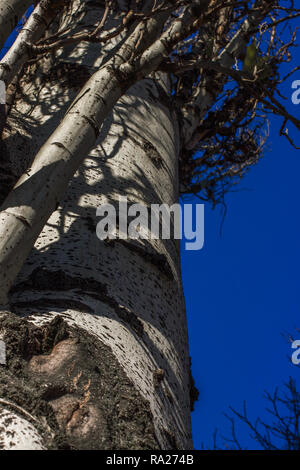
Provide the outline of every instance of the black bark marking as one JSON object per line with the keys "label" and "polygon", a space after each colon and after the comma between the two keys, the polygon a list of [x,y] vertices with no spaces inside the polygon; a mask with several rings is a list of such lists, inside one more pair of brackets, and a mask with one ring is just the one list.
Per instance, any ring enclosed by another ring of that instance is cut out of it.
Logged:
{"label": "black bark marking", "polygon": [[163,158],[162,157],[153,144],[142,136],[141,135],[137,137],[133,136],[131,133],[125,132],[126,136],[133,141],[135,145],[139,146],[144,151],[151,161],[156,168],[159,169],[163,168],[164,166]]}
{"label": "black bark marking", "polygon": [[[144,328],[142,323],[139,319],[137,315],[124,307],[119,305],[108,293],[107,286],[93,279],[76,277],[70,276],[61,270],[57,271],[52,271],[41,268],[36,268],[30,275],[27,280],[16,285],[10,290],[11,294],[30,290],[37,291],[54,291],[59,292],[71,290],[75,290],[80,295],[87,295],[108,305],[113,309],[120,319],[130,326],[139,337],[143,337]],[[46,301],[48,305],[58,305],[57,302],[61,302],[61,307],[68,308],[68,300],[61,299],[61,301],[57,300],[47,299]],[[85,312],[88,307],[76,301],[72,305],[74,308],[82,306]],[[38,306],[42,306],[43,300],[37,300]],[[17,307],[21,306],[17,301],[13,303]]]}
{"label": "black bark marking", "polygon": [[27,308],[25,309],[42,308],[51,308],[70,309],[79,310],[83,312],[89,313],[93,313],[93,310],[89,306],[78,300],[74,300],[65,298],[55,299],[48,299],[42,298],[34,300],[16,302],[12,303],[12,309],[22,309]]}
{"label": "black bark marking", "polygon": [[157,150],[152,143],[145,139],[143,139],[143,145],[142,147],[149,158],[153,164],[157,169],[161,169],[163,166],[163,160],[161,156]]}
{"label": "black bark marking", "polygon": [[159,368],[154,371],[153,372],[153,379],[154,387],[157,388],[161,385],[161,383],[165,377],[165,372],[164,370]]}
{"label": "black bark marking", "polygon": [[85,115],[80,116],[87,121],[89,123],[93,130],[95,134],[95,138],[97,139],[99,135],[100,131],[99,128],[94,120]]}
{"label": "black bark marking", "polygon": [[118,82],[118,83],[123,95],[130,87],[130,86],[134,84],[136,78],[134,73],[134,69],[132,68],[129,73],[121,72],[121,70],[117,67],[109,66],[110,69],[112,73],[112,76],[116,78]]}
{"label": "black bark marking", "polygon": [[8,148],[5,142],[0,140],[0,203],[1,205],[13,187],[15,183],[17,178],[14,172],[10,161],[10,157],[9,153]]}
{"label": "black bark marking", "polygon": [[130,241],[121,239],[115,239],[114,241],[122,244],[131,251],[134,252],[140,256],[145,260],[155,266],[163,274],[172,282],[174,278],[173,272],[167,258],[165,254],[151,252],[141,245],[139,245],[131,240]]}

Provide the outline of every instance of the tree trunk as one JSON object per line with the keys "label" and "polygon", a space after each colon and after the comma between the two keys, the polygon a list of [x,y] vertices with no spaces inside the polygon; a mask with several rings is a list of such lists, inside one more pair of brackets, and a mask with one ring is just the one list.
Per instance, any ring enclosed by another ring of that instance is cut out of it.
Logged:
{"label": "tree trunk", "polygon": [[[5,449],[73,448],[78,449],[188,449],[192,447],[190,420],[191,397],[194,392],[190,372],[186,318],[181,280],[179,245],[177,240],[126,240],[100,241],[96,235],[96,208],[107,201],[117,206],[120,196],[127,196],[129,204],[172,204],[178,201],[178,155],[180,144],[177,118],[172,109],[167,75],[153,75],[134,86],[120,99],[103,126],[96,145],[76,173],[60,205],[47,222],[11,292],[9,310],[0,314],[0,333],[6,346],[7,365],[0,368],[0,445]],[[32,72],[31,79],[22,85],[23,91],[9,117],[10,132],[6,132],[6,137],[15,178],[23,172],[36,152],[55,128],[76,94],[99,61],[98,45],[83,44],[61,50],[53,62],[48,58]],[[85,15],[86,25],[92,21]]]}

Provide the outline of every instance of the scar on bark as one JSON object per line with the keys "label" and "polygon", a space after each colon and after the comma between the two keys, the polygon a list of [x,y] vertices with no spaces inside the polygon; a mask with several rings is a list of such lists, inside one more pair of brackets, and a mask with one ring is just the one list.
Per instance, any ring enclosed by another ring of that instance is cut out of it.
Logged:
{"label": "scar on bark", "polygon": [[[7,365],[0,368],[0,392],[3,399],[15,404],[34,417],[35,423],[47,449],[111,450],[116,449],[136,450],[151,449],[160,449],[155,433],[152,415],[148,401],[143,398],[123,370],[110,348],[102,343],[99,339],[78,327],[71,327],[58,315],[51,321],[41,326],[36,326],[25,318],[21,318],[10,312],[0,312],[0,329],[4,334],[7,351]],[[0,429],[0,434],[5,433],[5,429]]]}
{"label": "scar on bark", "polygon": [[163,158],[162,157],[154,145],[148,140],[141,136],[136,136],[136,137],[132,135],[132,132],[125,131],[125,135],[130,139],[145,152],[148,157],[156,168],[159,169],[163,168],[164,166]]}

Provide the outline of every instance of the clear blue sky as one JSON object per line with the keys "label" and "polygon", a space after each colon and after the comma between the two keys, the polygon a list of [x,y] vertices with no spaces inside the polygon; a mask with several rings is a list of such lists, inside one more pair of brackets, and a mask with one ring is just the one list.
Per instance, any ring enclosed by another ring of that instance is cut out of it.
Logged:
{"label": "clear blue sky", "polygon": [[[222,413],[228,411],[229,404],[239,411],[246,399],[250,417],[268,417],[265,409],[264,390],[272,391],[291,376],[297,378],[300,369],[290,363],[291,347],[284,335],[290,333],[300,340],[300,334],[295,329],[300,327],[299,267],[300,263],[299,236],[300,225],[299,200],[300,154],[288,144],[287,140],[277,137],[280,121],[275,117],[270,116],[270,136],[264,158],[249,173],[235,189],[240,191],[227,194],[226,201],[228,208],[221,237],[220,228],[222,218],[221,207],[213,210],[206,203],[205,210],[205,245],[201,251],[182,252],[182,271],[188,317],[190,344],[193,374],[200,393],[192,418],[195,449],[211,445],[213,432],[217,428],[224,434],[231,435],[228,423]],[[291,99],[293,78],[300,80],[300,71],[282,88],[289,99],[286,104],[288,111],[300,116],[300,105],[293,105]],[[244,425],[238,428],[242,443],[250,449],[257,448]],[[284,65],[283,73],[289,72],[293,66],[298,65],[299,52],[295,48],[293,64]],[[292,133],[300,144],[300,136]]]}

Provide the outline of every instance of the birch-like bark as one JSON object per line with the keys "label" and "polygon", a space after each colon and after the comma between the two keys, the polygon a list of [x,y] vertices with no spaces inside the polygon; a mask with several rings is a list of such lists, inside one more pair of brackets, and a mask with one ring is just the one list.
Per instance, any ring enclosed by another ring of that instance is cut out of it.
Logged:
{"label": "birch-like bark", "polygon": [[48,0],[41,0],[28,19],[26,23],[18,35],[17,39],[1,61],[0,64],[0,79],[8,85],[10,82],[17,74],[30,57],[31,50],[30,45],[42,37],[59,11],[63,6],[62,2],[56,4]]}
{"label": "birch-like bark", "polygon": [[[163,102],[168,102],[168,82],[152,78],[135,85],[116,105],[100,136],[95,147],[76,173],[59,209],[53,213],[35,244],[35,248],[13,288],[10,300],[11,310],[27,324],[27,320],[38,328],[36,334],[44,328],[48,338],[61,338],[53,349],[53,342],[47,355],[43,358],[38,347],[28,363],[23,366],[21,376],[11,380],[17,390],[22,375],[26,373],[25,382],[30,389],[38,389],[42,392],[38,398],[35,393],[33,399],[47,404],[46,420],[54,436],[51,442],[44,427],[34,429],[42,439],[41,445],[47,448],[54,446],[62,433],[66,443],[74,448],[135,449],[188,449],[192,447],[190,423],[190,380],[187,331],[181,282],[179,245],[176,240],[131,240],[106,243],[96,237],[96,208],[107,201],[118,207],[118,196],[128,196],[128,204],[141,203],[149,207],[150,203],[165,203],[170,205],[178,200],[178,160],[179,144],[177,119]],[[10,344],[13,329],[20,335],[18,319],[4,314],[0,326],[6,333],[8,355],[13,354]],[[60,426],[59,430],[51,425],[51,408]],[[28,325],[28,344],[34,333]],[[54,324],[48,323],[59,318],[65,322]],[[33,445],[29,434],[27,446]],[[63,334],[65,328],[70,336]]]}
{"label": "birch-like bark", "polygon": [[[68,183],[81,162],[84,154],[89,151],[94,144],[101,126],[116,102],[124,93],[131,83],[150,73],[168,53],[168,43],[172,44],[174,37],[184,31],[194,19],[188,8],[182,19],[178,21],[147,49],[141,58],[139,70],[131,66],[122,69],[122,75],[118,71],[119,66],[128,60],[131,56],[140,33],[144,31],[144,25],[140,25],[133,33],[113,58],[102,68],[91,77],[73,103],[59,126],[38,153],[31,167],[20,179],[17,184],[4,203],[0,215],[1,236],[0,241],[0,304],[5,305],[7,301],[7,294],[10,288],[43,227],[58,203]],[[158,19],[151,19],[148,23],[145,39],[142,44],[145,49],[159,36],[164,22],[164,16],[160,15]]]}
{"label": "birch-like bark", "polygon": [[[190,387],[187,332],[180,272],[179,244],[173,240],[150,240],[107,243],[99,241],[96,235],[96,208],[107,200],[117,205],[119,195],[127,196],[130,203],[175,203],[178,199],[178,160],[179,142],[177,118],[170,110],[169,84],[166,78],[151,77],[130,88],[127,94],[115,105],[113,113],[106,120],[92,152],[88,157],[82,145],[81,156],[87,156],[76,173],[64,198],[45,226],[13,289],[10,301],[11,313],[1,312],[0,329],[4,334],[7,348],[8,367],[0,370],[0,396],[21,408],[5,406],[5,413],[16,415],[20,421],[11,421],[15,438],[9,440],[2,434],[2,447],[7,448],[49,448],[160,449],[191,448],[190,409],[189,391]],[[59,82],[55,85],[45,85],[41,92],[43,111],[41,115],[38,98],[30,116],[33,124],[28,132],[26,119],[19,121],[19,132],[28,137],[28,154],[37,147],[52,127],[56,126],[70,98]],[[28,96],[36,96],[36,89],[41,84],[32,82],[24,99],[12,113],[11,123],[16,112],[26,115]],[[89,59],[94,67],[93,54],[78,54],[84,45],[67,54],[69,60]],[[20,144],[13,147],[16,163],[21,157]],[[26,423],[24,440],[18,431]],[[111,72],[104,66],[99,77]],[[106,86],[117,89],[107,78]],[[23,342],[24,335],[25,351],[17,345]],[[55,112],[51,111],[54,101],[56,105]],[[61,176],[57,162],[57,176]],[[96,139],[90,131],[90,139]]]}
{"label": "birch-like bark", "polygon": [[[5,202],[1,216],[3,221],[1,271],[2,302],[36,239],[34,247],[10,292],[9,305],[0,311],[0,329],[1,347],[6,346],[6,365],[1,353],[0,378],[0,448],[10,449],[191,449],[190,406],[196,394],[190,377],[187,330],[180,272],[179,244],[173,240],[128,240],[100,241],[96,235],[96,208],[107,201],[117,207],[119,196],[127,196],[129,203],[143,203],[148,209],[151,203],[171,205],[178,200],[178,164],[181,141],[177,116],[173,111],[168,76],[152,73],[178,42],[192,33],[190,7],[183,7],[184,13],[160,38],[163,18],[149,20],[138,29],[135,23],[111,44],[104,44],[103,50],[86,42],[62,49],[42,63],[42,68],[32,72],[28,82],[21,84],[22,92],[12,109],[4,141],[17,168],[27,170]],[[62,24],[72,26],[72,33],[80,28],[93,27],[104,2],[73,0],[71,10],[62,20]],[[142,53],[138,61],[130,61],[136,48]],[[93,75],[73,101],[87,76]],[[198,2],[204,8],[211,2]],[[85,76],[77,81],[79,70]],[[39,149],[37,157],[32,164],[32,158]]]}
{"label": "birch-like bark", "polygon": [[[0,242],[0,282],[1,288],[0,303],[6,304],[6,294],[32,248],[37,237],[51,214],[59,202],[69,182],[82,160],[83,156],[91,147],[104,120],[122,94],[119,82],[110,67],[106,67],[93,75],[65,118],[47,142],[41,149],[29,170],[19,181],[4,203],[0,217],[0,222],[2,235]],[[48,174],[46,179],[44,173]]]}
{"label": "birch-like bark", "polygon": [[[2,432],[2,435],[0,440],[1,450],[45,450],[42,438],[40,434],[32,424],[32,419],[28,416],[26,412],[19,409],[17,413],[7,409],[0,409],[0,428],[5,429],[5,433]],[[10,402],[6,402],[5,405],[11,406]],[[13,434],[14,438],[12,440],[11,438]],[[22,414],[25,413],[25,416]]]}
{"label": "birch-like bark", "polygon": [[[171,205],[178,200],[178,163],[179,141],[177,117],[172,111],[168,79],[164,75],[150,77],[132,87],[117,103],[105,122],[90,155],[82,148],[84,158],[59,206],[48,220],[11,292],[10,310],[0,312],[0,333],[6,344],[7,365],[0,368],[0,407],[11,420],[10,440],[0,425],[0,446],[5,449],[23,448],[30,449],[176,449],[192,447],[190,419],[190,393],[191,387],[186,319],[180,274],[179,244],[173,240],[132,240],[108,243],[99,240],[96,235],[96,207],[107,201],[117,206],[119,195],[128,197],[129,204],[137,202],[147,205],[164,202]],[[32,78],[24,87],[24,94],[13,107],[8,122],[12,135],[6,134],[14,167],[31,168],[31,157],[58,125],[77,92],[77,82],[66,85],[63,78],[55,79],[52,72],[60,63],[92,72],[99,67],[109,50],[105,44],[99,58],[99,45],[82,43],[57,53],[57,62],[49,67],[49,76],[40,81],[33,71]],[[95,10],[77,20],[91,25]],[[116,47],[120,37],[110,46]],[[106,72],[107,63],[101,69]]]}
{"label": "birch-like bark", "polygon": [[32,0],[2,0],[0,7],[0,51],[3,47],[5,42],[8,38],[10,34],[17,25],[22,16],[30,6],[32,4]]}

